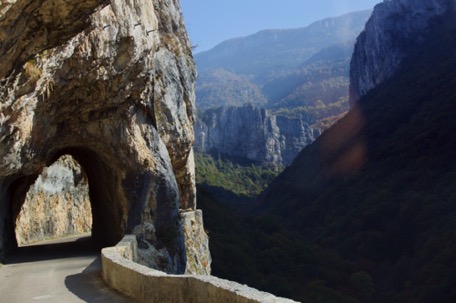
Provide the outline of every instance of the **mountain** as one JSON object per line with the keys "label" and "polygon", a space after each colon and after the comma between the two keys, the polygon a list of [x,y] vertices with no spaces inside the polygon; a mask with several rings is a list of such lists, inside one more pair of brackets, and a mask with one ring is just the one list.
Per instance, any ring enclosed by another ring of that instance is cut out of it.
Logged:
{"label": "mountain", "polygon": [[239,74],[247,74],[259,76],[272,70],[277,70],[294,68],[302,64],[320,50],[336,44],[352,40],[361,32],[371,11],[361,11],[334,18],[328,18],[314,23],[305,28],[276,30],[264,30],[246,37],[233,39],[223,42],[212,49],[195,55],[195,60],[200,72],[207,69],[220,68],[232,70]]}
{"label": "mountain", "polygon": [[[341,258],[362,273],[368,292],[361,293],[356,297],[361,302],[452,302],[456,300],[455,281],[456,263],[453,257],[456,253],[455,233],[456,199],[455,193],[456,171],[456,121],[455,117],[456,87],[456,12],[452,1],[396,0],[377,5],[365,31],[358,40],[357,50],[366,50],[388,63],[396,53],[393,49],[384,52],[376,48],[375,37],[384,37],[393,31],[399,41],[406,41],[408,37],[419,37],[419,42],[404,53],[395,70],[372,88],[362,93],[348,114],[324,133],[311,145],[305,148],[282,174],[277,177],[259,199],[258,212],[266,216],[277,216],[289,227],[298,232],[311,244],[332,251],[334,258]],[[369,24],[389,24],[393,18],[413,21],[405,32],[399,22],[398,28],[380,26],[370,29]],[[365,75],[376,76],[383,65],[365,65]],[[356,51],[351,62],[362,62],[364,54]],[[352,64],[352,79],[356,79],[360,65]],[[425,8],[440,7],[441,14],[435,14],[435,10]]]}
{"label": "mountain", "polygon": [[225,106],[241,106],[245,104],[254,104],[258,106],[265,106],[268,102],[259,86],[251,82],[248,76],[236,74],[235,72],[219,68],[218,68],[199,73],[198,79],[196,87],[198,104],[202,109],[219,107],[222,103]]}
{"label": "mountain", "polygon": [[305,28],[281,30],[265,30],[251,36],[225,41],[211,50],[194,55],[200,73],[196,86],[197,105],[199,109],[196,125],[196,149],[207,153],[218,154],[236,158],[241,161],[248,161],[268,167],[277,167],[289,165],[299,151],[314,140],[322,132],[342,116],[348,109],[349,63],[356,37],[361,31],[371,11],[362,11],[316,22]]}
{"label": "mountain", "polygon": [[[312,104],[319,100],[323,100],[327,104],[337,102],[340,98],[348,96],[348,74],[349,62],[356,36],[362,31],[371,11],[361,11],[338,17],[325,19],[314,23],[304,28],[276,30],[265,30],[243,38],[237,38],[223,42],[212,49],[195,55],[195,59],[199,72],[199,78],[196,85],[197,105],[200,110],[226,105],[240,105],[248,103],[263,107],[275,108],[300,106]],[[291,94],[293,101],[285,100],[284,104],[280,104],[282,99],[286,99]],[[332,91],[333,86],[336,92]]]}

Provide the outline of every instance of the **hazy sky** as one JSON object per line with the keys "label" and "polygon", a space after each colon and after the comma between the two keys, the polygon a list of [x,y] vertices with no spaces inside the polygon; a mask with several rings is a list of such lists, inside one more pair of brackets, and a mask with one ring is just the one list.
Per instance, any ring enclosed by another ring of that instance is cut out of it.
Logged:
{"label": "hazy sky", "polygon": [[350,12],[371,8],[383,0],[181,0],[185,23],[193,45],[198,45],[196,52],[206,50],[227,39],[246,36],[264,29],[272,29],[304,27],[315,21],[328,17],[338,16]]}

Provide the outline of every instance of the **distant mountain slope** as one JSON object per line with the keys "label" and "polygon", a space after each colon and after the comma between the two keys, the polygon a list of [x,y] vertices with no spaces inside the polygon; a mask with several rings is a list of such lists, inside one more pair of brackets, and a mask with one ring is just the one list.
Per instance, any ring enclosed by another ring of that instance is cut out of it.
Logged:
{"label": "distant mountain slope", "polygon": [[336,44],[354,39],[362,30],[371,11],[362,11],[334,18],[328,18],[314,23],[305,28],[278,30],[264,30],[250,36],[228,40],[207,51],[195,55],[195,60],[200,71],[215,68],[222,68],[235,71],[237,73],[257,76],[269,71],[295,68],[303,63],[318,51]]}
{"label": "distant mountain slope", "polygon": [[228,70],[216,68],[200,73],[196,86],[198,104],[200,109],[213,108],[223,106],[241,106],[245,104],[254,104],[257,106],[266,106],[267,102],[267,98],[263,94],[259,86],[251,82],[249,78],[244,75],[240,75]]}
{"label": "distant mountain slope", "polygon": [[197,100],[197,107],[201,110],[224,105],[241,105],[247,103],[265,107],[274,108],[303,106],[314,103],[320,99],[326,104],[330,104],[348,96],[348,78],[349,62],[356,36],[362,31],[371,11],[362,11],[316,22],[305,28],[277,30],[265,30],[250,36],[225,41],[212,49],[195,55],[195,59],[199,72],[199,77],[196,88]]}
{"label": "distant mountain slope", "polygon": [[[278,215],[290,226],[301,233],[305,239],[323,248],[333,250],[337,256],[355,264],[357,268],[372,277],[375,293],[361,302],[456,302],[456,262],[456,220],[456,88],[456,13],[453,3],[446,16],[432,19],[428,34],[423,36],[423,44],[409,51],[396,73],[365,95],[349,113],[299,154],[291,166],[280,175],[262,195],[260,209],[265,215]],[[401,0],[392,2],[413,6],[416,2]]]}
{"label": "distant mountain slope", "polygon": [[269,99],[269,106],[272,108],[295,108],[301,106],[315,106],[320,100],[324,104],[329,104],[334,103],[341,99],[347,99],[349,80],[349,54],[346,57],[339,60],[319,60],[303,66],[289,72],[278,75],[263,86],[263,92]]}

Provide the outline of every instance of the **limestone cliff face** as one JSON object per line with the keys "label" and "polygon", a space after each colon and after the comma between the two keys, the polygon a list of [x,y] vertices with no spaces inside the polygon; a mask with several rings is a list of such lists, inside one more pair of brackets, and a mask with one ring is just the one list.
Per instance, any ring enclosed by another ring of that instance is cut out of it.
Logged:
{"label": "limestone cliff face", "polygon": [[391,76],[397,69],[410,50],[421,43],[432,18],[442,14],[455,4],[453,0],[386,0],[376,6],[372,15],[368,21],[364,30],[357,39],[350,67],[350,104],[354,104],[371,89]]}
{"label": "limestone cliff face", "polygon": [[200,151],[207,152],[215,152],[234,157],[241,157],[268,166],[289,165],[299,151],[314,140],[313,129],[299,118],[294,119],[281,116],[276,116],[267,110],[248,105],[240,107],[222,107],[205,111],[202,118],[197,121],[195,127],[195,148]]}
{"label": "limestone cliff face", "polygon": [[87,233],[91,232],[92,220],[92,216],[90,204],[88,181],[86,176],[77,162],[71,156],[63,156],[56,161],[53,165],[44,169],[42,173],[31,187],[27,193],[26,199],[16,220],[16,237],[19,245],[28,244],[48,238],[62,237]]}
{"label": "limestone cliff face", "polygon": [[185,242],[182,224],[179,218],[179,209],[195,210],[195,186],[192,148],[193,140],[195,66],[191,54],[191,48],[182,20],[179,0],[94,1],[30,0],[15,0],[0,4],[0,159],[0,231],[0,256],[8,247],[13,245],[14,221],[25,198],[26,191],[44,167],[51,164],[62,154],[69,154],[79,162],[87,173],[93,216],[92,235],[109,245],[118,242],[124,233],[134,232],[142,243],[143,250],[161,250],[166,256],[166,262],[160,262],[159,269],[174,273],[184,272],[186,265]]}
{"label": "limestone cliff face", "polygon": [[291,118],[283,116],[276,116],[276,124],[279,129],[280,133],[281,150],[282,164],[286,165],[290,165],[299,152],[306,146],[312,143],[316,138],[319,134],[319,131],[314,129],[310,126],[301,118]]}

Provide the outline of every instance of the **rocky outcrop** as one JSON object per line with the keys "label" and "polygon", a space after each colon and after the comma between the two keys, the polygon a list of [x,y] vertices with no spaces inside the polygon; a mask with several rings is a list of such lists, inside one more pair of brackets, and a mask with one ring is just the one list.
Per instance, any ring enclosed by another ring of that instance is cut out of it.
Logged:
{"label": "rocky outcrop", "polygon": [[77,235],[90,232],[92,223],[92,216],[90,204],[88,182],[87,178],[80,166],[71,156],[63,156],[52,165],[44,169],[27,193],[25,201],[16,220],[16,238],[19,245],[28,244],[50,238],[58,238],[73,235]]}
{"label": "rocky outcrop", "polygon": [[313,129],[300,118],[291,118],[273,115],[270,111],[249,105],[239,107],[222,107],[205,111],[202,118],[198,120],[195,126],[195,146],[196,150],[208,153],[213,152],[233,157],[240,157],[267,166],[277,166],[290,164],[299,151],[314,140]]}
{"label": "rocky outcrop", "polygon": [[427,29],[432,18],[442,14],[455,4],[453,0],[386,0],[376,6],[372,15],[368,21],[364,30],[357,39],[350,67],[350,105],[354,104],[371,89],[391,76],[398,68],[410,50],[422,43]]}
{"label": "rocky outcrop", "polygon": [[183,224],[184,233],[186,238],[187,262],[187,266],[186,273],[190,274],[207,275],[211,273],[210,265],[212,261],[209,248],[209,243],[203,223],[203,215],[201,209],[196,211],[182,211],[180,216]]}
{"label": "rocky outcrop", "polygon": [[27,190],[44,168],[64,154],[72,155],[87,173],[93,217],[92,235],[103,244],[115,244],[127,232],[134,232],[145,248],[152,247],[165,253],[169,262],[160,264],[160,269],[181,274],[185,271],[186,261],[184,232],[179,217],[179,209],[195,210],[195,186],[192,147],[193,141],[195,64],[192,59],[191,48],[182,20],[179,1],[174,0],[100,1],[75,1],[47,0],[43,1],[15,0],[0,4],[0,160],[0,256],[10,247],[14,247],[14,222],[25,199]]}
{"label": "rocky outcrop", "polygon": [[318,130],[314,129],[310,126],[301,118],[291,118],[284,116],[276,116],[276,123],[278,128],[280,132],[280,137],[281,147],[280,151],[283,165],[287,165],[291,164],[294,159],[303,148],[313,142],[319,134]]}

